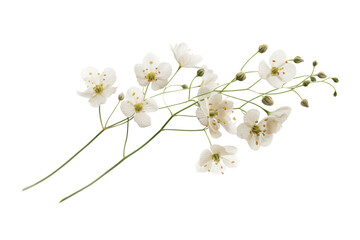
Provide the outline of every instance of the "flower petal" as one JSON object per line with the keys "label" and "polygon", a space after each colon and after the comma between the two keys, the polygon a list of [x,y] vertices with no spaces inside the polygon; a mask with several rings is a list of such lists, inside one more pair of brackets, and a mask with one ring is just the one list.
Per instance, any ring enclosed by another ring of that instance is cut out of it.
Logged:
{"label": "flower petal", "polygon": [[258,121],[260,114],[260,112],[259,111],[255,109],[250,109],[252,110],[248,110],[246,114],[245,114],[243,118],[245,123],[248,123],[252,125],[257,121]]}
{"label": "flower petal", "polygon": [[121,103],[120,108],[123,113],[126,117],[130,117],[134,114],[135,114],[134,104],[129,101],[126,100]]}
{"label": "flower petal", "polygon": [[100,94],[97,94],[95,95],[89,99],[89,101],[90,105],[94,107],[98,107],[102,104],[106,103],[106,98]]}
{"label": "flower petal", "polygon": [[259,137],[257,135],[253,134],[250,135],[252,136],[248,139],[248,143],[251,149],[254,150],[258,150],[260,147]]}
{"label": "flower petal", "polygon": [[146,113],[145,112],[141,112],[136,114],[135,113],[134,120],[138,125],[139,127],[143,128],[147,127],[151,125],[151,120],[150,116]]}
{"label": "flower petal", "polygon": [[143,108],[145,112],[154,112],[158,110],[158,106],[155,100],[151,98],[147,99],[143,102]]}
{"label": "flower petal", "polygon": [[107,98],[109,97],[116,92],[117,87],[113,87],[109,86],[103,90],[102,95]]}
{"label": "flower petal", "polygon": [[158,79],[162,79],[167,80],[170,76],[172,72],[172,68],[170,64],[168,63],[160,63],[158,66],[158,73],[157,77]]}
{"label": "flower petal", "polygon": [[134,104],[135,104],[142,101],[144,96],[143,92],[138,88],[136,87],[133,87],[129,88],[126,95],[126,99],[130,101]]}
{"label": "flower petal", "polygon": [[281,88],[282,86],[285,82],[284,82],[277,76],[268,76],[270,77],[266,79],[269,83],[271,85],[275,88]]}
{"label": "flower petal", "polygon": [[149,68],[149,71],[153,72],[154,70],[155,72],[155,68],[159,65],[159,61],[156,55],[152,53],[148,53],[143,59],[143,66],[144,64],[145,68]]}
{"label": "flower petal", "polygon": [[207,149],[201,152],[203,153],[200,154],[199,163],[198,161],[199,166],[204,167],[204,165],[207,165],[211,160],[212,162],[212,152],[209,150]]}
{"label": "flower petal", "polygon": [[270,56],[269,63],[271,67],[278,67],[285,63],[286,59],[286,55],[284,51],[280,50],[276,50],[278,51],[272,52],[274,53]]}
{"label": "flower petal", "polygon": [[250,125],[247,123],[243,123],[239,125],[237,129],[237,136],[243,139],[248,139],[250,134],[251,129],[251,125]]}
{"label": "flower petal", "polygon": [[287,62],[280,68],[279,73],[280,71],[279,76],[280,77],[282,81],[287,82],[291,81],[295,76],[296,74],[296,67],[293,63]]}
{"label": "flower petal", "polygon": [[158,79],[155,81],[153,81],[151,86],[154,91],[156,91],[165,87],[166,87],[166,86],[168,83],[169,82],[165,79]]}
{"label": "flower petal", "polygon": [[267,79],[270,75],[270,69],[264,60],[263,60],[259,63],[259,67],[258,71],[260,78],[265,79]]}
{"label": "flower petal", "polygon": [[224,157],[221,157],[221,159],[223,162],[225,166],[232,168],[238,166],[239,161],[238,160],[237,156],[235,155],[228,155]]}
{"label": "flower petal", "polygon": [[114,84],[116,80],[116,76],[115,71],[111,68],[106,68],[100,76],[99,78],[101,83],[106,87],[106,86],[110,86]]}
{"label": "flower petal", "polygon": [[136,64],[138,65],[135,65],[134,70],[136,77],[138,81],[141,86],[147,86],[148,82],[148,81],[145,77],[147,73],[146,74],[144,65],[140,64]]}
{"label": "flower petal", "polygon": [[99,78],[100,73],[99,72],[96,68],[92,67],[88,67],[84,69],[83,69],[81,73],[81,78],[85,81],[87,85],[95,85],[99,83]]}

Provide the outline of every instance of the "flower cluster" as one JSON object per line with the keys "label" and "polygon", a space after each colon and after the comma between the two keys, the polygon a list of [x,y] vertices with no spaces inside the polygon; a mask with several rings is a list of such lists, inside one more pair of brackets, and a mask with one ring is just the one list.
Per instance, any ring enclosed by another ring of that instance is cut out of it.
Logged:
{"label": "flower cluster", "polygon": [[[244,63],[239,72],[234,73],[234,78],[222,83],[218,81],[218,75],[211,69],[204,65],[197,66],[203,60],[201,56],[192,54],[185,42],[171,47],[178,69],[173,73],[171,64],[166,62],[160,62],[156,55],[152,53],[147,54],[140,63],[134,66],[135,77],[139,86],[130,87],[127,91],[125,96],[123,92],[118,95],[118,102],[104,124],[102,120],[101,107],[116,91],[116,87],[112,87],[116,80],[116,75],[114,69],[106,68],[101,74],[96,68],[88,67],[81,72],[81,77],[85,82],[86,90],[78,94],[89,99],[90,105],[99,109],[99,116],[101,124],[101,130],[88,144],[51,174],[25,189],[33,187],[46,179],[62,168],[104,131],[126,124],[125,139],[123,147],[123,158],[103,174],[88,185],[63,199],[65,200],[90,186],[108,173],[122,162],[144,147],[163,131],[200,131],[204,133],[204,137],[210,144],[210,148],[201,152],[197,167],[199,171],[224,174],[226,167],[232,168],[238,165],[237,147],[233,146],[223,146],[212,143],[212,139],[218,141],[224,133],[235,135],[240,139],[246,140],[251,150],[258,150],[271,144],[274,134],[278,133],[280,129],[289,116],[291,108],[287,106],[278,106],[274,111],[267,108],[275,104],[274,98],[279,94],[294,93],[299,97],[301,106],[309,107],[309,101],[299,94],[298,89],[317,83],[325,83],[331,86],[335,91],[333,95],[337,95],[336,88],[328,81],[339,82],[337,77],[327,77],[324,72],[313,73],[318,64],[315,60],[312,64],[312,70],[310,74],[296,76],[296,65],[305,61],[301,57],[287,58],[283,50],[278,50],[272,53],[267,64],[265,60],[260,61],[257,68],[250,71],[244,70],[248,62],[258,55],[264,54],[268,49],[267,45],[260,45],[257,51]],[[151,126],[151,117],[149,113],[155,112],[162,109],[169,110],[170,115],[161,128],[150,138],[130,153],[126,153],[126,145],[129,135],[129,123],[133,120],[141,129]],[[201,128],[187,128],[181,127],[173,129],[166,128],[174,117],[193,117],[195,125]],[[189,81],[181,81],[174,85],[174,77],[183,68],[194,68],[194,78]],[[164,98],[170,94],[176,94],[180,92],[186,92],[187,99],[176,98],[178,102],[167,104]],[[108,125],[109,120],[117,109],[121,110],[125,118]],[[267,82],[270,90],[263,92],[254,89],[259,82]],[[253,95],[250,99],[245,99],[241,97],[244,91]],[[161,104],[157,103],[162,95]],[[293,85],[289,85],[291,81],[296,81]],[[239,139],[238,147],[242,145]],[[265,115],[260,118],[261,112]],[[249,110],[248,105],[253,105]],[[251,78],[255,76],[255,82]],[[248,86],[242,86],[248,82]],[[235,115],[243,115],[239,118]]]}

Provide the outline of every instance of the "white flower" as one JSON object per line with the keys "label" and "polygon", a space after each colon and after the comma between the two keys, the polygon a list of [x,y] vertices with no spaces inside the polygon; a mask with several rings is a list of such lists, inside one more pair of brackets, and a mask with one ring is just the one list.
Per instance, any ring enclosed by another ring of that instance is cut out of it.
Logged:
{"label": "white flower", "polygon": [[264,60],[260,62],[259,67],[259,75],[262,79],[266,79],[272,86],[276,88],[280,88],[283,84],[290,81],[295,77],[296,73],[296,68],[294,64],[287,61],[286,62],[286,57],[285,53],[281,50],[278,50],[273,53],[270,58],[269,61],[271,68],[269,68],[269,67]]}
{"label": "white flower", "polygon": [[[218,78],[217,74],[215,74],[213,70],[205,68],[204,67],[205,72],[202,78],[202,82],[200,85],[200,87],[197,95],[200,96],[197,98],[202,99],[209,97],[210,93],[210,92],[214,90],[218,85],[216,82],[217,78]],[[205,93],[209,93],[209,94],[205,94]]]}
{"label": "white flower", "polygon": [[122,102],[120,107],[122,111],[126,117],[130,117],[134,115],[135,113],[134,119],[137,124],[142,128],[147,127],[151,125],[151,119],[147,112],[153,112],[158,110],[157,102],[153,99],[144,99],[144,94],[139,88],[133,87],[127,91],[127,92],[125,100]]}
{"label": "white flower", "polygon": [[172,45],[171,47],[171,51],[172,49],[175,58],[181,67],[193,68],[194,67],[202,60],[202,57],[198,55],[194,55],[190,53],[190,49],[189,49],[187,44],[185,43],[180,43],[182,44],[177,44],[173,47]]}
{"label": "white flower", "polygon": [[247,140],[250,147],[254,150],[258,150],[262,146],[267,146],[271,143],[273,136],[272,134],[277,133],[280,129],[282,124],[288,117],[291,111],[290,107],[282,107],[272,112],[269,116],[258,122],[259,116],[260,115],[259,111],[254,109],[250,110],[245,114],[244,119],[244,123],[240,124],[237,129],[237,135],[241,138]]}
{"label": "white flower", "polygon": [[99,107],[100,105],[105,103],[107,98],[116,92],[116,87],[111,87],[116,80],[116,76],[114,70],[110,68],[106,68],[100,75],[99,71],[93,67],[88,67],[83,69],[81,75],[87,86],[87,90],[83,92],[78,92],[79,95],[84,97],[89,98],[89,103],[94,107]]}
{"label": "white flower", "polygon": [[236,134],[236,128],[234,124],[231,119],[230,114],[232,113],[233,103],[232,101],[222,100],[222,95],[217,93],[211,95],[208,99],[206,98],[202,101],[200,101],[200,107],[196,111],[196,115],[200,123],[205,126],[209,128],[210,133],[213,138],[218,138],[222,135],[219,130],[221,124],[229,133]]}
{"label": "white flower", "polygon": [[231,167],[229,168],[236,167],[238,164],[238,160],[236,155],[235,155],[237,151],[237,148],[232,146],[226,146],[212,145],[209,150],[205,150],[201,153],[200,158],[198,164],[198,170],[204,172],[208,171],[208,172],[225,174],[224,173],[224,171],[226,167]]}
{"label": "white flower", "polygon": [[134,70],[138,81],[141,86],[147,86],[148,84],[152,84],[151,86],[154,91],[164,88],[168,83],[168,79],[172,73],[172,69],[170,63],[159,63],[157,56],[149,52],[144,58],[142,64],[136,64]]}
{"label": "white flower", "polygon": [[270,134],[276,133],[280,130],[282,123],[286,121],[291,111],[291,108],[289,107],[282,107],[270,113],[269,118],[269,119],[267,122],[267,129],[268,133],[272,133]]}
{"label": "white flower", "polygon": [[237,129],[237,133],[238,137],[242,138],[247,140],[249,145],[251,149],[256,150],[257,150],[262,146],[267,146],[271,143],[272,139],[272,133],[267,132],[267,123],[269,119],[269,117],[268,117],[264,119],[259,122],[258,120],[260,115],[259,111],[255,109],[250,109],[244,116],[244,123],[240,124]]}

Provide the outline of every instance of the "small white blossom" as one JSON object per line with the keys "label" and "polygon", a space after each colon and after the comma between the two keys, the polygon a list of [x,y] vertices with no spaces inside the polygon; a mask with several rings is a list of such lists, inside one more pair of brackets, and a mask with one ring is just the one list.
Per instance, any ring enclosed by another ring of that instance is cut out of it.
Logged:
{"label": "small white blossom", "polygon": [[180,43],[182,44],[177,44],[173,47],[172,45],[171,47],[171,51],[172,49],[175,58],[181,67],[192,68],[196,66],[202,59],[203,58],[199,55],[195,55],[191,54],[187,44],[185,43]]}
{"label": "small white blossom", "polygon": [[116,87],[112,87],[112,86],[116,80],[116,75],[113,69],[107,67],[101,74],[96,68],[92,67],[88,67],[83,69],[81,73],[81,78],[85,81],[87,88],[85,91],[81,92],[77,91],[79,95],[84,97],[89,98],[89,103],[94,107],[98,107],[102,104],[106,103],[107,98],[116,92]]}
{"label": "small white blossom", "polygon": [[236,155],[235,155],[237,151],[237,148],[232,146],[228,146],[212,145],[209,150],[205,150],[201,153],[200,158],[198,164],[198,170],[202,172],[206,172],[219,173],[224,174],[224,171],[226,167],[231,167],[229,168],[236,167],[238,164],[238,160]]}
{"label": "small white blossom", "polygon": [[261,146],[265,147],[271,144],[273,138],[273,134],[278,132],[281,128],[281,124],[286,120],[290,113],[291,109],[288,107],[282,107],[272,112],[270,115],[259,122],[258,120],[260,114],[258,110],[254,109],[248,111],[244,116],[244,123],[240,124],[237,129],[237,133],[238,137],[242,138],[247,140],[250,148],[254,150],[258,150]]}
{"label": "small white blossom", "polygon": [[127,92],[125,100],[122,102],[120,107],[122,111],[126,117],[130,117],[134,115],[134,120],[141,128],[147,127],[151,125],[151,119],[149,115],[146,113],[150,112],[154,112],[158,110],[158,108],[157,104],[155,100],[150,98],[148,99],[144,99],[144,94],[139,88],[133,87],[127,91]]}
{"label": "small white blossom", "polygon": [[149,84],[151,84],[152,89],[156,91],[165,87],[168,83],[168,79],[172,72],[171,64],[163,62],[161,64],[155,54],[149,53],[144,58],[142,64],[135,65],[134,70],[138,81],[141,86],[146,86]]}
{"label": "small white blossom", "polygon": [[280,88],[283,84],[290,81],[295,77],[296,73],[296,68],[294,64],[287,61],[285,53],[281,50],[278,50],[273,53],[270,57],[269,61],[270,67],[268,66],[264,60],[260,62],[259,67],[259,75],[262,79],[266,79],[269,83],[271,85],[276,88]]}
{"label": "small white blossom", "polygon": [[200,107],[196,111],[196,115],[200,123],[205,126],[209,128],[210,133],[213,138],[218,138],[222,135],[219,130],[221,124],[229,133],[234,134],[236,133],[236,128],[230,117],[231,113],[232,113],[233,103],[232,101],[222,100],[222,95],[217,93],[212,95],[208,98],[206,98],[202,101],[200,101]]}

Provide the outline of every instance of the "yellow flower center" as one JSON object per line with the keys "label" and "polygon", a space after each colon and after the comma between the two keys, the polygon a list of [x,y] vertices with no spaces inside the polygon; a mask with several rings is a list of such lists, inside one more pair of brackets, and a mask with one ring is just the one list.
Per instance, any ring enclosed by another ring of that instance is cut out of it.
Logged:
{"label": "yellow flower center", "polygon": [[149,81],[148,82],[154,81],[156,78],[156,73],[152,72],[149,72],[146,76],[145,78]]}
{"label": "yellow flower center", "polygon": [[261,131],[258,125],[254,124],[251,129],[251,131],[252,133],[257,135],[258,137],[260,135]]}
{"label": "yellow flower center", "polygon": [[216,111],[210,111],[209,114],[210,117],[212,118],[218,115],[218,112]]}
{"label": "yellow flower center", "polygon": [[102,93],[104,89],[102,85],[101,83],[101,85],[97,85],[94,87],[93,88],[94,92],[98,94],[101,94]]}
{"label": "yellow flower center", "polygon": [[212,159],[216,164],[220,162],[220,154],[218,153],[216,153],[212,155]]}
{"label": "yellow flower center", "polygon": [[279,69],[276,67],[272,67],[271,70],[271,75],[273,76],[278,75]]}
{"label": "yellow flower center", "polygon": [[135,112],[138,113],[142,111],[143,109],[143,104],[142,103],[138,103],[134,105]]}

